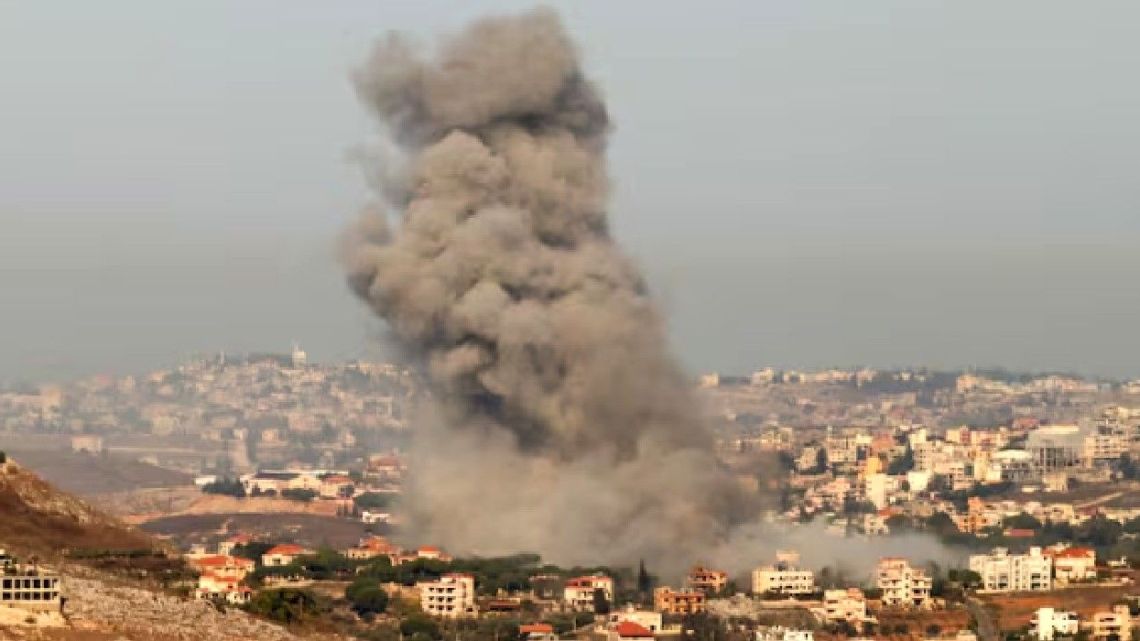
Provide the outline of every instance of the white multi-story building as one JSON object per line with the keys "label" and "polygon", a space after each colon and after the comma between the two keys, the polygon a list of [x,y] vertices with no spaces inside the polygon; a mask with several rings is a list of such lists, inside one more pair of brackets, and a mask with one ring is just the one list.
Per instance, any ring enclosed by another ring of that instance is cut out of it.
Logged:
{"label": "white multi-story building", "polygon": [[932,579],[922,569],[912,567],[906,559],[894,557],[881,558],[877,567],[877,586],[882,592],[881,600],[885,607],[910,607],[921,608],[930,606]]}
{"label": "white multi-story building", "polygon": [[867,499],[879,510],[886,508],[888,505],[888,497],[889,493],[897,483],[894,483],[895,479],[883,473],[874,473],[866,475],[864,479],[864,492]]}
{"label": "white multi-story building", "polygon": [[755,569],[752,574],[752,590],[754,594],[759,595],[770,593],[785,595],[798,595],[811,594],[816,591],[814,573],[810,570],[798,568],[786,561],[779,561],[775,564]]}
{"label": "white multi-story building", "polygon": [[848,588],[846,589],[833,589],[824,591],[823,604],[825,619],[830,622],[845,621],[852,623],[860,623],[867,619],[866,599],[862,590],[858,588]]}
{"label": "white multi-story building", "polygon": [[601,574],[595,574],[568,579],[564,588],[564,603],[576,611],[593,611],[595,600],[595,592],[600,589],[604,594],[607,601],[612,603],[614,595],[614,584],[612,578]]}
{"label": "white multi-story building", "polygon": [[1044,607],[1038,609],[1031,621],[1030,633],[1040,641],[1052,641],[1057,636],[1068,636],[1075,635],[1079,628],[1079,622],[1076,612],[1060,611],[1050,607]]}
{"label": "white multi-story building", "polygon": [[990,555],[971,555],[969,563],[970,569],[981,576],[983,590],[992,591],[1036,591],[1052,589],[1052,576],[1053,564],[1051,558],[1043,554],[1040,547],[1031,547],[1028,554],[1012,555],[1004,548],[995,548]]}
{"label": "white multi-story building", "polygon": [[475,589],[474,576],[467,574],[452,573],[443,575],[437,581],[416,583],[420,594],[421,607],[425,613],[434,616],[453,618],[477,615],[475,600]]}

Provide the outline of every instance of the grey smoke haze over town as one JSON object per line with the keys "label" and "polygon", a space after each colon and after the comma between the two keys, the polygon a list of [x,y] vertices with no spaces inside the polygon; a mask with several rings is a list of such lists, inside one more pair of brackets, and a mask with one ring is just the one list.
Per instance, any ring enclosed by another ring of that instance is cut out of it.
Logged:
{"label": "grey smoke haze over town", "polygon": [[[617,125],[609,137],[610,226],[662,305],[675,349],[688,369],[747,372],[761,365],[991,365],[1136,377],[1140,217],[1134,169],[1140,160],[1140,91],[1129,81],[1140,60],[1135,2],[1099,2],[1096,9],[1061,1],[992,4],[895,1],[797,3],[555,3]],[[376,126],[357,102],[349,77],[379,32],[394,27],[430,40],[483,14],[529,8],[532,2],[405,3],[198,2],[180,7],[128,1],[113,3],[0,3],[0,74],[4,79],[0,158],[0,380],[53,378],[168,364],[191,352],[281,350],[297,339],[316,360],[333,360],[383,352],[380,323],[344,288],[334,240],[369,194],[355,152],[376,139]]]}

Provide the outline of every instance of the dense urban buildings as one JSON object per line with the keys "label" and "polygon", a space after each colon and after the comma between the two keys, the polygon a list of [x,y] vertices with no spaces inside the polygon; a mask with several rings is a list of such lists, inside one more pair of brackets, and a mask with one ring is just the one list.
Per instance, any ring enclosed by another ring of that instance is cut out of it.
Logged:
{"label": "dense urban buildings", "polygon": [[[598,640],[670,638],[686,618],[699,614],[732,618],[789,608],[809,613],[820,629],[759,625],[754,638],[814,638],[815,633],[895,635],[899,617],[931,617],[940,626],[966,607],[964,597],[1040,598],[1023,621],[1028,634],[1047,641],[1086,632],[1092,640],[1125,641],[1132,620],[1110,600],[1077,611],[1053,590],[1115,589],[1131,580],[1132,542],[1140,531],[1140,468],[1140,384],[1090,383],[1062,376],[993,378],[974,373],[850,370],[795,372],[762,370],[748,377],[712,376],[700,380],[699,392],[710,409],[719,461],[757,501],[757,515],[795,546],[795,527],[811,527],[810,548],[777,550],[773,562],[749,568],[690,565],[665,581],[632,579],[594,569],[559,572],[538,565],[507,586],[427,542],[401,548],[386,536],[399,530],[405,481],[415,470],[407,453],[407,405],[423,392],[415,374],[384,364],[320,365],[298,351],[290,354],[205,359],[146,376],[92,379],[67,385],[0,389],[0,436],[12,451],[66,455],[79,462],[127,461],[189,472],[200,496],[223,495],[229,507],[265,505],[359,523],[368,534],[331,552],[321,540],[263,539],[238,531],[183,543],[194,578],[185,585],[191,598],[246,608],[264,590],[321,588],[329,563],[370,569],[385,580],[365,584],[440,620],[537,616],[526,641],[553,641],[558,635],[544,627],[553,616],[599,618]],[[870,542],[888,554],[858,560],[875,568],[865,577],[844,569],[845,558],[828,558],[819,536]],[[935,540],[961,556],[949,565],[893,547],[897,535]],[[972,633],[962,627],[943,629],[940,640],[970,641]],[[410,568],[430,568],[430,575],[408,579]]]}

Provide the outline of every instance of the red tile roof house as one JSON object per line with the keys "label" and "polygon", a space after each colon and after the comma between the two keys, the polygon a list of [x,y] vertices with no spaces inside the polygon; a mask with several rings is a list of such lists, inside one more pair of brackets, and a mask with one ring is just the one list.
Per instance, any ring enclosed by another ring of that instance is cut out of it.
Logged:
{"label": "red tile roof house", "polygon": [[542,623],[536,623],[532,624],[526,624],[520,625],[519,630],[520,635],[527,637],[533,634],[540,635],[553,634],[554,630],[552,624]]}
{"label": "red tile roof house", "polygon": [[314,554],[312,550],[293,544],[280,544],[266,551],[262,556],[262,565],[267,567],[284,566],[292,564],[297,557]]}
{"label": "red tile roof house", "polygon": [[433,546],[423,546],[414,551],[402,551],[398,550],[388,555],[392,565],[399,565],[412,562],[419,559],[432,560],[437,560],[447,562],[451,561],[452,557],[444,552],[440,548]]}
{"label": "red tile roof house", "polygon": [[1097,578],[1096,563],[1096,552],[1093,548],[1073,547],[1067,547],[1062,549],[1048,548],[1043,553],[1053,559],[1055,578],[1063,584],[1073,581],[1093,580]]}
{"label": "red tile roof house", "polygon": [[440,548],[433,546],[422,546],[415,551],[418,558],[435,560],[450,561],[451,557],[445,553]]}
{"label": "red tile roof house", "polygon": [[347,549],[342,552],[348,559],[369,559],[381,556],[389,556],[395,553],[399,553],[398,548],[382,537],[374,537],[365,538],[361,540],[358,545]]}
{"label": "red tile roof house", "polygon": [[225,555],[212,555],[189,560],[188,564],[203,574],[212,574],[221,577],[233,577],[240,581],[246,574],[254,569],[255,563],[251,560],[244,558]]}
{"label": "red tile roof house", "polygon": [[623,621],[614,627],[614,631],[620,639],[640,639],[644,640],[653,639],[654,635],[650,630],[639,624],[629,621]]}

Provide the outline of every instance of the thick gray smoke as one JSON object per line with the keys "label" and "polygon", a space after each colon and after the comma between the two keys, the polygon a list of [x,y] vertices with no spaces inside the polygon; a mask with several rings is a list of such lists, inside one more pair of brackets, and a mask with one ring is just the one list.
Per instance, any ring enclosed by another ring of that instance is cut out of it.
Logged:
{"label": "thick gray smoke", "polygon": [[[609,188],[604,159],[609,122],[603,102],[579,67],[576,53],[553,12],[541,10],[519,16],[485,19],[441,43],[434,55],[424,55],[396,34],[381,42],[355,79],[362,99],[386,127],[394,148],[369,169],[379,197],[347,236],[344,251],[351,286],[387,323],[398,344],[421,363],[433,390],[433,403],[416,414],[412,478],[405,503],[410,538],[444,545],[454,552],[488,555],[532,551],[561,564],[633,563],[644,557],[657,571],[673,576],[698,559],[740,572],[770,558],[776,547],[800,547],[807,561],[820,565],[846,556],[872,563],[879,544],[824,537],[818,527],[780,533],[758,523],[732,528],[741,513],[736,486],[716,458],[692,388],[666,350],[665,327],[642,278],[608,233],[605,207]],[[905,544],[892,540],[895,551],[913,550],[923,558],[943,558],[942,549],[928,540]],[[397,223],[390,228],[384,206],[394,209]]]}
{"label": "thick gray smoke", "polygon": [[488,554],[529,550],[564,563],[673,558],[681,565],[725,534],[733,493],[729,478],[717,462],[690,386],[666,349],[665,327],[639,273],[609,235],[606,214],[608,185],[604,156],[610,121],[596,88],[584,77],[574,48],[553,11],[539,10],[526,14],[480,20],[425,55],[396,34],[384,39],[355,78],[360,97],[385,125],[406,159],[399,171],[387,167],[372,177],[399,220],[391,229],[380,204],[371,207],[347,239],[345,257],[352,289],[386,320],[398,343],[422,361],[436,401],[432,417],[418,416],[413,479],[407,502],[413,535],[464,552]]}

